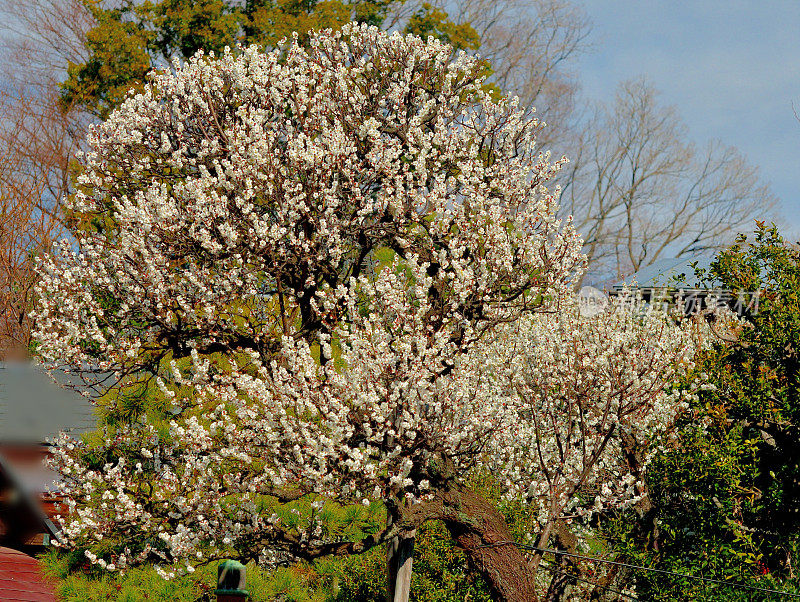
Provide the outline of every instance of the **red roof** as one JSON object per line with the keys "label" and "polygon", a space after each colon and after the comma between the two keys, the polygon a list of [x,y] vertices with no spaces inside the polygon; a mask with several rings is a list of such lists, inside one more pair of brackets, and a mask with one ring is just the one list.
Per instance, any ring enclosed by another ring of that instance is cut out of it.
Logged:
{"label": "red roof", "polygon": [[41,572],[35,559],[19,551],[4,547],[0,547],[0,602],[13,601],[36,602],[56,602],[57,600],[53,589]]}

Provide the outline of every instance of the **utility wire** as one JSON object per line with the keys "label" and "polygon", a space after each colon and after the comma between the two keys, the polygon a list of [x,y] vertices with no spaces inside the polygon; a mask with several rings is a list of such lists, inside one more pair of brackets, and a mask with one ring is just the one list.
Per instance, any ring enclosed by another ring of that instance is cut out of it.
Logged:
{"label": "utility wire", "polygon": [[[589,580],[567,572],[559,570],[556,566],[549,561],[543,560],[544,564],[543,567],[555,573],[568,576],[574,579],[588,584],[597,587],[600,585],[596,582],[593,582]],[[608,586],[600,586],[605,590],[618,594],[620,596],[627,598],[636,602],[639,602],[639,598]]]}
{"label": "utility wire", "polygon": [[576,558],[593,562],[597,562],[626,568],[642,570],[686,579],[702,581],[739,589],[769,593],[774,593],[789,597],[800,599],[800,594],[749,585],[693,575],[678,572],[609,560],[567,552],[565,551],[526,545],[511,541],[504,541],[491,544],[486,544],[478,547],[484,548],[497,547],[507,545],[513,545],[521,549],[529,550]]}

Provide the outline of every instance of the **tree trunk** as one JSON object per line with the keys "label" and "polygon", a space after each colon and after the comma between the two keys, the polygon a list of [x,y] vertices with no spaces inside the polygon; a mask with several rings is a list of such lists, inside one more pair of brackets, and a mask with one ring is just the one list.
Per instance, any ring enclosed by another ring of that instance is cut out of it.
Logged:
{"label": "tree trunk", "polygon": [[413,563],[413,554],[416,530],[405,536],[394,537],[387,545],[387,573],[388,577],[387,602],[408,602],[409,598]]}
{"label": "tree trunk", "polygon": [[[553,573],[547,592],[544,598],[544,602],[558,602],[569,599],[569,590],[576,582],[575,576],[580,573],[580,568],[575,559],[568,556],[556,555],[550,567]],[[553,528],[554,539],[553,548],[574,554],[577,552],[578,538],[562,523],[558,523]],[[547,547],[546,543],[538,547]]]}
{"label": "tree trunk", "polygon": [[445,494],[443,520],[460,547],[465,550],[472,568],[480,572],[488,582],[494,599],[509,602],[538,602],[535,590],[535,573],[524,556],[514,544],[504,518],[488,501],[478,495],[466,490],[451,490]]}

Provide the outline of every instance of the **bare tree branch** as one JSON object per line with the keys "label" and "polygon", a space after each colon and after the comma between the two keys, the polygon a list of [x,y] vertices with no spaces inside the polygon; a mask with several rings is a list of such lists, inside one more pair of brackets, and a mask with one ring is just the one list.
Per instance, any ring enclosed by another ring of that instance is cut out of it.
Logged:
{"label": "bare tree branch", "polygon": [[59,101],[59,84],[69,63],[83,60],[86,53],[84,41],[93,21],[84,4],[78,0],[7,0],[0,8],[0,55],[5,86],[0,91],[0,266],[0,358],[27,354],[30,342],[30,326],[28,318],[34,281],[33,268],[34,258],[48,247],[63,232],[61,203],[71,186],[71,163],[80,142],[84,138],[88,121],[84,116],[61,105]]}
{"label": "bare tree branch", "polygon": [[656,91],[644,80],[633,80],[621,84],[613,107],[601,107],[585,128],[571,158],[572,163],[563,181],[562,212],[574,215],[577,230],[584,236],[592,276],[599,279],[618,279],[660,259],[720,248],[731,242],[736,232],[748,227],[753,219],[768,216],[776,204],[776,197],[761,179],[757,168],[749,164],[737,149],[713,141],[701,149],[686,141],[688,134],[674,107],[659,105]]}

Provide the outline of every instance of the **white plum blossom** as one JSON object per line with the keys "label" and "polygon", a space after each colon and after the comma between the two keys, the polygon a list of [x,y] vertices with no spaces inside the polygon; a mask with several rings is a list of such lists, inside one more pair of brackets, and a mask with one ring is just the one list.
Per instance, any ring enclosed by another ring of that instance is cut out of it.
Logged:
{"label": "white plum blossom", "polygon": [[[76,546],[113,537],[117,547],[91,560],[118,568],[156,560],[168,576],[206,560],[233,555],[266,563],[364,551],[437,514],[438,493],[456,487],[476,468],[493,469],[513,494],[545,506],[545,522],[591,479],[601,504],[641,494],[635,481],[602,451],[619,451],[624,433],[655,433],[671,420],[679,403],[664,391],[677,363],[687,361],[685,333],[665,320],[615,309],[584,321],[569,302],[586,260],[570,222],[556,219],[558,191],[545,186],[562,164],[534,146],[541,125],[512,98],[496,99],[484,89],[483,63],[440,42],[349,24],[340,32],[316,32],[305,49],[295,39],[266,54],[255,47],[198,57],[159,74],[91,133],[76,196],[68,204],[76,238],[41,263],[36,335],[43,359],[87,370],[108,413],[131,418],[110,423],[100,444],[62,439],[56,461],[71,500],[62,520],[65,537]],[[320,517],[327,503],[352,504],[367,511],[379,501],[390,516],[385,529],[357,541],[327,531]]]}
{"label": "white plum blossom", "polygon": [[540,528],[537,534],[540,546],[545,546],[557,521],[585,518],[597,511],[633,505],[646,494],[641,478],[651,457],[661,446],[661,440],[701,383],[696,381],[687,391],[674,386],[690,372],[701,337],[696,324],[648,307],[629,295],[610,300],[602,309],[585,316],[577,299],[563,303],[558,312],[525,316],[512,326],[499,328],[480,361],[491,376],[483,385],[495,388],[493,395],[513,415],[493,439],[491,455],[506,483],[508,497],[526,500],[534,508]]}

